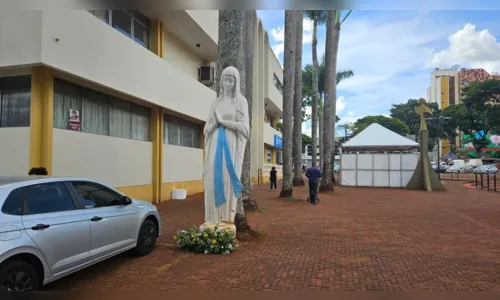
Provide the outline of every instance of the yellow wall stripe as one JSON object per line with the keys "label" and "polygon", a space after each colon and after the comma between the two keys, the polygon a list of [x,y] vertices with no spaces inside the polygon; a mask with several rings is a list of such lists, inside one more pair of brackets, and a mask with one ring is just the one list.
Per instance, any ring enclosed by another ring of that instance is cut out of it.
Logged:
{"label": "yellow wall stripe", "polygon": [[[449,78],[450,77],[446,76],[440,78],[441,97],[440,102],[441,100],[441,109],[443,110],[448,107],[449,107],[450,102],[449,95]],[[451,151],[448,140],[441,140],[441,146],[442,146],[441,150],[441,154],[444,155]]]}
{"label": "yellow wall stripe", "polygon": [[162,198],[162,190],[161,192],[162,184],[163,160],[163,110],[159,107],[153,107],[151,113],[151,132],[153,152],[152,159],[152,173],[153,199],[153,203],[157,203],[161,202]]}
{"label": "yellow wall stripe", "polygon": [[157,55],[158,56],[162,58],[164,57],[164,45],[163,24],[157,20],[153,20],[152,24],[151,37],[151,51]]}
{"label": "yellow wall stripe", "polygon": [[52,70],[44,66],[32,67],[31,90],[30,123],[30,149],[29,162],[30,168],[35,167],[45,167],[49,175],[52,175],[52,158],[53,136],[53,77]]}

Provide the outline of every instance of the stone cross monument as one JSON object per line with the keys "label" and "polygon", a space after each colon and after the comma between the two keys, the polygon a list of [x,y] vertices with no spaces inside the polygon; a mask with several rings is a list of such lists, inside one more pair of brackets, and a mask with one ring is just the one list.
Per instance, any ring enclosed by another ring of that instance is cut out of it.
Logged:
{"label": "stone cross monument", "polygon": [[427,127],[425,117],[425,113],[432,115],[432,111],[426,104],[425,99],[421,98],[415,110],[420,116],[421,122],[419,134],[420,152],[418,163],[416,168],[410,180],[406,185],[406,189],[411,190],[426,190],[430,192],[433,191],[446,191],[446,189],[442,183],[438,178],[436,173],[432,169],[429,158],[428,149],[429,133]]}

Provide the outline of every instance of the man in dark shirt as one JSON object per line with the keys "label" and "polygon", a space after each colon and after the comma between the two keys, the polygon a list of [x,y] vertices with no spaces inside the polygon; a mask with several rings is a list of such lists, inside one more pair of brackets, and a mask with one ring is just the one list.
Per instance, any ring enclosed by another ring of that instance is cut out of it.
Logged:
{"label": "man in dark shirt", "polygon": [[309,200],[311,204],[316,204],[317,202],[317,196],[318,182],[321,177],[321,173],[319,169],[316,166],[316,164],[313,164],[311,168],[308,168],[305,175],[309,180]]}
{"label": "man in dark shirt", "polygon": [[277,188],[277,183],[276,185],[277,177],[277,172],[275,167],[272,167],[271,171],[270,172],[270,190],[273,190],[273,186],[275,191]]}

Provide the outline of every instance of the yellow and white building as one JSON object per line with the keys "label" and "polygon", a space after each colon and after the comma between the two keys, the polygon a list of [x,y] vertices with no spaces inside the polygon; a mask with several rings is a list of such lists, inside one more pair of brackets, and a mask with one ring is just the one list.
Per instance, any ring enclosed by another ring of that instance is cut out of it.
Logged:
{"label": "yellow and white building", "polygon": [[[437,103],[440,109],[442,110],[450,106],[460,103],[460,84],[459,71],[452,69],[435,69],[431,75],[431,86],[427,90],[427,98],[430,103]],[[440,149],[440,155],[441,157],[447,154],[452,150],[450,144],[454,144],[458,146],[457,139],[453,138],[451,141],[447,139],[440,139],[439,145]],[[434,150],[433,156],[437,156],[437,152]]]}
{"label": "yellow and white building", "polygon": [[[88,177],[101,180],[134,197],[156,202],[170,199],[172,189],[181,188],[191,194],[203,192],[203,127],[210,106],[217,96],[212,86],[218,47],[218,11],[170,11],[166,12],[146,11],[26,11],[0,12],[0,160],[0,175],[26,175],[31,167],[45,167],[51,175]],[[259,20],[254,28],[256,36],[254,70],[252,136],[252,179],[276,161],[275,135],[281,137],[280,133],[264,121],[266,113],[280,119],[282,112],[282,96],[273,82],[274,75],[282,82],[282,69],[269,46],[267,34]],[[80,124],[75,127],[69,126],[70,108],[79,114]],[[266,157],[267,147],[272,151],[270,163]]]}

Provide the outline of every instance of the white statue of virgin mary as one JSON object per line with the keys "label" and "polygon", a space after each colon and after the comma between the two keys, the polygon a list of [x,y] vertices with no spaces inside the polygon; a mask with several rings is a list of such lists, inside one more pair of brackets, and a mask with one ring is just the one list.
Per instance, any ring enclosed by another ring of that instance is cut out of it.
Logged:
{"label": "white statue of virgin mary", "polygon": [[244,154],[250,132],[248,105],[246,98],[241,94],[239,70],[231,66],[223,70],[220,81],[220,92],[218,97],[211,107],[209,116],[204,129],[205,141],[204,184],[205,216],[205,224],[211,224],[216,225],[220,223],[233,224],[235,218],[237,201],[242,189],[242,185],[240,181]]}

